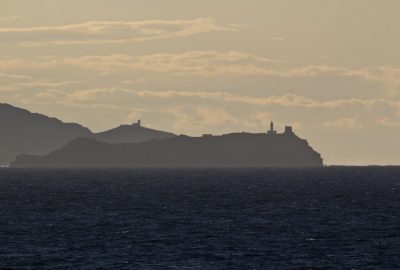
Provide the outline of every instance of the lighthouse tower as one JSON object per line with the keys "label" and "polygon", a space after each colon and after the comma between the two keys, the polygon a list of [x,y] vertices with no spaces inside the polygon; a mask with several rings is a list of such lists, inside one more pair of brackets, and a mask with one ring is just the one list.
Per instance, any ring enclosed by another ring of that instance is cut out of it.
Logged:
{"label": "lighthouse tower", "polygon": [[267,132],[267,134],[271,135],[269,134],[274,135],[278,133],[274,130],[274,125],[273,121],[271,121],[270,126],[270,128]]}

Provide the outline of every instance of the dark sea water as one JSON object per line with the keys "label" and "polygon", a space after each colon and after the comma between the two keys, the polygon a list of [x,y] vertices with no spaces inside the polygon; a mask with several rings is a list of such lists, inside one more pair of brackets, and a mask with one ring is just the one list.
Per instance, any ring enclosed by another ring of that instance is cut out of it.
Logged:
{"label": "dark sea water", "polygon": [[315,169],[211,169],[61,170],[28,170],[6,169],[0,170],[0,269],[400,269],[400,167],[342,168],[338,167]]}

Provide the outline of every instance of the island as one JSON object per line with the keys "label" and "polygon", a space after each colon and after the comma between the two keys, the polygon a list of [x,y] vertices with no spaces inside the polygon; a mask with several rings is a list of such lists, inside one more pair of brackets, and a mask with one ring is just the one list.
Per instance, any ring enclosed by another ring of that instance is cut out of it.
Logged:
{"label": "island", "polygon": [[295,134],[291,126],[286,126],[282,134],[274,130],[273,122],[270,128],[266,133],[234,133],[217,136],[206,134],[200,137],[191,137],[183,135],[162,139],[155,139],[138,143],[122,143],[112,144],[103,142],[90,138],[78,138],[73,140],[60,149],[42,156],[28,155],[19,155],[10,167],[76,167],[80,168],[113,167],[234,167],[323,167],[323,160],[320,154],[311,147],[306,140],[302,139]]}
{"label": "island", "polygon": [[94,133],[89,129],[77,123],[65,123],[56,118],[37,113],[33,113],[25,109],[20,108],[7,104],[0,103],[0,132],[1,136],[0,145],[0,166],[6,166],[12,162],[19,154],[42,155],[47,154],[62,147],[72,140],[80,137],[93,139],[107,143],[138,143],[154,139],[162,139],[171,138],[177,135],[171,133],[152,129],[143,126],[139,119],[136,123],[121,125],[118,127],[99,133]]}

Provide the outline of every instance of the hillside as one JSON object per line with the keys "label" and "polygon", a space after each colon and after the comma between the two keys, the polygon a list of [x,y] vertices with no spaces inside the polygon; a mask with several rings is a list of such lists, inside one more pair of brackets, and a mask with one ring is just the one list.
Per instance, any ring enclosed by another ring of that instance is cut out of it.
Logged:
{"label": "hillside", "polygon": [[319,167],[324,165],[320,154],[313,150],[306,141],[298,137],[293,133],[287,132],[282,134],[261,134],[237,133],[220,136],[212,136],[196,137],[180,136],[169,139],[147,141],[142,143],[120,144],[109,144],[87,139],[76,139],[61,149],[44,156],[19,156],[12,166],[17,167],[207,167],[230,166],[289,167]]}
{"label": "hillside", "polygon": [[0,104],[0,165],[6,165],[13,161],[19,154],[42,155],[49,153],[62,147],[72,140],[79,137],[90,138],[100,141],[110,143],[135,143],[155,139],[173,138],[175,134],[155,130],[143,127],[139,124],[125,125],[103,132],[94,134],[87,128],[75,123],[65,123],[57,119],[40,114],[34,113],[24,109],[18,108],[8,104]]}
{"label": "hillside", "polygon": [[148,128],[141,126],[140,121],[131,125],[122,125],[116,128],[103,132],[95,134],[93,138],[99,141],[110,143],[131,143],[144,142],[151,139],[162,139],[171,138],[176,136],[175,134],[156,130]]}
{"label": "hillside", "polygon": [[8,104],[0,104],[0,164],[7,164],[14,160],[16,156],[23,153],[30,154],[45,154],[58,148],[73,139],[79,137],[90,137],[93,133],[88,129],[78,124],[70,123],[65,123],[55,118],[51,118],[37,113],[32,113],[27,110],[15,107]]}

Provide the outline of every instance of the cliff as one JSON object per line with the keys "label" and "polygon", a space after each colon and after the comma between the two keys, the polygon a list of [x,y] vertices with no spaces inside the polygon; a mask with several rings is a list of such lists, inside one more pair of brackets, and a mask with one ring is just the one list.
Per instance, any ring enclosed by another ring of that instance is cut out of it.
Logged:
{"label": "cliff", "polygon": [[170,139],[154,140],[141,143],[119,144],[109,144],[89,139],[80,138],[72,141],[61,149],[44,156],[21,155],[10,166],[15,167],[204,167],[237,166],[286,167],[319,167],[324,165],[320,154],[313,150],[308,143],[291,132],[286,132],[282,134],[264,134],[236,133],[219,136],[208,136],[198,137],[178,136]]}

